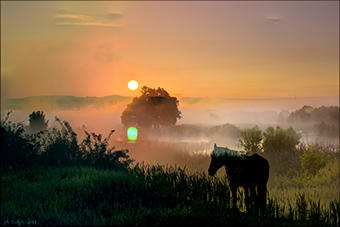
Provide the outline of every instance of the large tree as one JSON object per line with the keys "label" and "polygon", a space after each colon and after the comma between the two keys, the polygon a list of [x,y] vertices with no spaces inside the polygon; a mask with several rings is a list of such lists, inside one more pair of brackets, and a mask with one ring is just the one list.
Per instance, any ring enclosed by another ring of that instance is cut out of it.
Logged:
{"label": "large tree", "polygon": [[171,97],[165,89],[161,88],[155,89],[144,86],[141,91],[141,96],[133,99],[132,103],[128,104],[126,108],[123,112],[121,118],[122,123],[126,126],[133,126],[131,125],[146,127],[155,127],[172,125],[176,125],[177,119],[181,119],[181,113],[178,109],[179,102],[176,97]]}

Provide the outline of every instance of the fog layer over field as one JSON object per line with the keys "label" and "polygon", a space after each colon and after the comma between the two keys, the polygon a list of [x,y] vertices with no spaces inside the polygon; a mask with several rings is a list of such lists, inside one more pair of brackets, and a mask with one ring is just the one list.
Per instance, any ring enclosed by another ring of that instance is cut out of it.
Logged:
{"label": "fog layer over field", "polygon": [[[322,106],[337,105],[338,101],[338,97],[310,98],[255,99],[235,99],[191,98],[179,98],[179,109],[182,113],[182,117],[177,123],[177,128],[159,130],[151,130],[139,129],[139,138],[137,142],[144,140],[172,143],[176,144],[180,143],[191,144],[193,149],[194,144],[204,144],[200,152],[204,152],[215,143],[237,149],[241,149],[238,143],[238,129],[250,128],[257,125],[263,130],[269,126],[281,125],[283,127],[290,126],[279,121],[279,116],[282,111],[292,112],[307,104],[316,107]],[[45,113],[50,126],[55,126],[55,115],[62,120],[68,121],[81,138],[84,136],[84,129],[91,132],[102,133],[105,137],[111,129],[116,130],[112,139],[117,144],[127,140],[126,129],[121,123],[120,117],[126,106],[132,99],[131,97],[115,96],[110,96],[98,98],[94,97],[51,96],[43,97],[31,97],[24,99],[13,99],[6,102],[3,114],[12,109],[11,119],[15,121],[22,121],[28,125],[28,116],[33,111],[41,110]],[[320,142],[320,138],[316,138],[313,134],[302,132],[302,142]],[[325,142],[329,143],[338,141],[333,139]],[[123,142],[121,149],[127,145]]]}

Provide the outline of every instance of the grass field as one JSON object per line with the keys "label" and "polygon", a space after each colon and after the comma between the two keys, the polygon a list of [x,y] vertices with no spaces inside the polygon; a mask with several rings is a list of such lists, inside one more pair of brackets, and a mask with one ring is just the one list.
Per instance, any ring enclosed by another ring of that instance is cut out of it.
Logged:
{"label": "grass field", "polygon": [[267,207],[263,215],[256,215],[254,209],[246,209],[240,192],[236,209],[231,207],[229,186],[224,169],[220,169],[215,177],[208,176],[207,172],[210,162],[210,153],[213,146],[212,142],[148,141],[141,140],[136,143],[114,141],[114,144],[107,144],[111,134],[106,138],[94,133],[88,134],[82,142],[77,142],[77,136],[67,122],[60,122],[61,131],[53,130],[44,137],[24,135],[23,124],[5,124],[1,129],[1,139],[7,143],[2,143],[1,155],[2,159],[1,174],[1,225],[78,226],[249,226],[339,226],[340,201],[339,196],[339,146],[299,146],[292,151],[266,152],[260,154],[269,160],[270,174],[268,185]]}
{"label": "grass field", "polygon": [[[332,157],[322,169],[314,176],[305,175],[301,169],[299,157],[294,157],[291,155],[290,159],[294,159],[295,166],[283,174],[276,173],[277,165],[284,169],[287,168],[285,160],[278,163],[276,162],[278,155],[266,157],[269,161],[271,166],[270,171],[270,177],[268,183],[268,189],[271,197],[275,198],[283,205],[287,205],[287,201],[295,202],[299,194],[304,194],[309,199],[316,202],[320,201],[321,204],[325,205],[334,200],[340,200],[340,196],[339,187],[340,183],[339,170],[339,151],[334,152],[325,150],[325,152],[333,152]],[[153,165],[156,164],[178,166],[176,167],[185,168],[188,173],[207,173],[210,162],[210,153],[214,144],[208,143],[198,143],[194,144],[184,143],[152,142],[145,142],[140,144],[128,144],[131,155],[136,161],[143,162]],[[217,176],[222,178],[227,176],[223,167],[217,172]]]}
{"label": "grass field", "polygon": [[[295,201],[287,202],[284,206],[274,197],[269,198],[266,214],[262,217],[256,217],[253,213],[231,209],[228,186],[225,178],[215,177],[209,177],[204,173],[191,174],[180,168],[138,165],[127,171],[100,170],[88,167],[41,168],[1,174],[1,216],[2,224],[17,224],[58,225],[89,225],[138,226],[172,226],[176,225],[233,226],[237,225],[252,226],[338,226],[340,206],[339,200],[333,200],[325,206],[300,194]],[[245,207],[242,201],[238,201],[239,208]],[[270,189],[272,195],[274,189]]]}

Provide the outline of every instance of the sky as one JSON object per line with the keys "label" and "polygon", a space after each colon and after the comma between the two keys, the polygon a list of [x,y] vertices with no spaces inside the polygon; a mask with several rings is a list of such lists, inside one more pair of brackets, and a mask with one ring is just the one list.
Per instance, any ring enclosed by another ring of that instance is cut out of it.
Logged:
{"label": "sky", "polygon": [[178,97],[203,97],[241,99],[308,97],[335,97],[338,101],[339,89],[339,1],[307,2],[288,1],[242,2],[190,2],[156,2],[90,2],[53,1],[49,2],[5,2],[1,1],[1,95],[2,99],[44,95],[104,96],[110,95],[139,96],[139,90],[132,91],[127,88],[127,82],[132,79],[138,81],[141,86],[161,87]]}

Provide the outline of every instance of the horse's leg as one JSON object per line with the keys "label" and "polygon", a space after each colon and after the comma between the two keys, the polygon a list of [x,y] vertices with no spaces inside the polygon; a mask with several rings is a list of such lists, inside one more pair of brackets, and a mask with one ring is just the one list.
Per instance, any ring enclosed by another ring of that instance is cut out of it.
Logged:
{"label": "horse's leg", "polygon": [[267,188],[266,184],[259,184],[258,187],[259,201],[260,211],[262,215],[264,214],[266,206],[266,202]]}
{"label": "horse's leg", "polygon": [[257,196],[258,198],[256,191],[256,186],[257,185],[253,184],[251,185],[250,186],[251,205],[251,208],[254,209],[255,209],[255,213],[257,214],[258,212],[257,199],[258,201]]}
{"label": "horse's leg", "polygon": [[247,212],[249,212],[250,208],[250,200],[249,195],[250,191],[249,190],[249,186],[247,185],[244,186],[245,202]]}

